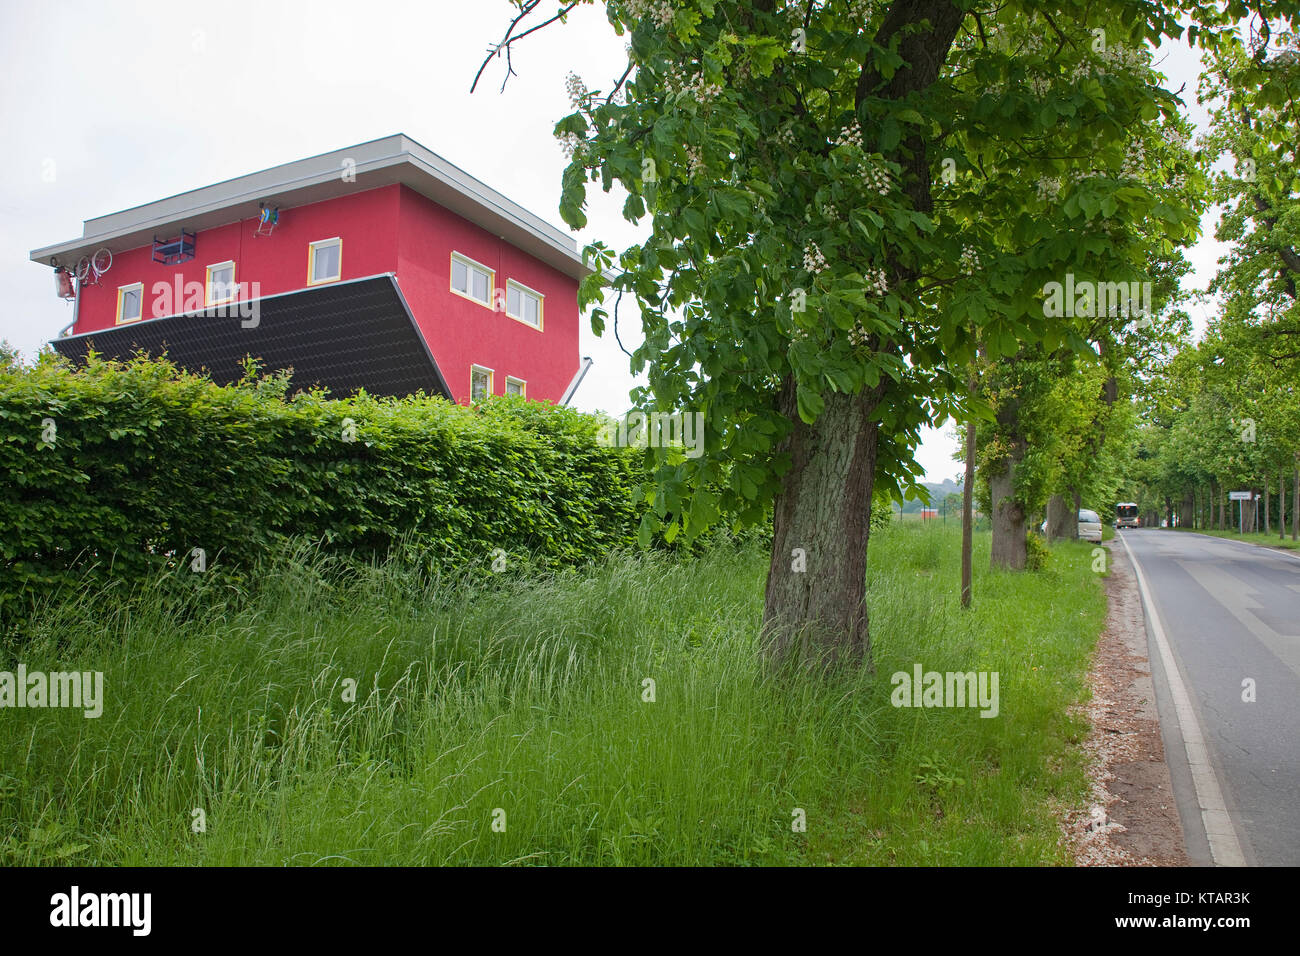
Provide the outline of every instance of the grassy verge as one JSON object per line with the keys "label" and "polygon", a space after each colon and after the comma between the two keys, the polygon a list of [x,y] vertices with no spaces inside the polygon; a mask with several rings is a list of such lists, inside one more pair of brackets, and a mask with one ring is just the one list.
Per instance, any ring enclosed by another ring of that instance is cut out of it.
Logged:
{"label": "grassy verge", "polygon": [[[976,538],[975,609],[957,608],[959,527],[936,524],[889,528],[872,539],[869,578],[876,671],[826,680],[765,678],[754,650],[767,557],[753,546],[722,546],[695,560],[623,555],[588,573],[481,585],[416,578],[399,565],[345,576],[308,551],[282,557],[246,593],[184,579],[133,596],[95,595],[48,610],[24,647],[5,647],[0,669],[103,671],[106,703],[98,720],[70,710],[0,710],[0,862],[8,864],[1037,864],[1066,862],[1050,807],[1079,800],[1085,784],[1075,745],[1086,730],[1065,708],[1082,695],[1087,660],[1104,620],[1104,597],[1085,544],[1058,544],[1046,570],[1032,575],[988,572],[988,535]],[[894,708],[890,702],[892,672],[924,670],[999,672],[999,715],[987,720],[976,709]]]}
{"label": "grassy verge", "polygon": [[1289,531],[1285,539],[1280,539],[1275,531],[1265,535],[1261,532],[1242,534],[1232,530],[1224,530],[1177,528],[1178,531],[1190,532],[1246,542],[1269,547],[1296,550],[1300,549],[1300,542],[1294,541],[1290,538]]}

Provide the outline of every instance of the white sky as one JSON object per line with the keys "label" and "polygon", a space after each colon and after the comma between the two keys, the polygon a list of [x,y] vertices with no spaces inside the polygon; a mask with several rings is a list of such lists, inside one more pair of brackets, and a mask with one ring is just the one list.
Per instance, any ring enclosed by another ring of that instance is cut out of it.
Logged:
{"label": "white sky", "polygon": [[[503,71],[495,62],[471,97],[469,87],[487,46],[498,39],[514,9],[504,0],[436,0],[421,2],[318,0],[308,6],[267,0],[214,3],[81,2],[18,4],[0,2],[0,120],[8,171],[0,180],[0,284],[10,305],[0,314],[0,337],[30,356],[71,320],[71,305],[55,297],[51,269],[28,261],[29,250],[80,236],[84,220],[269,167],[402,131],[558,227],[559,182],[566,161],[550,130],[570,109],[563,82],[572,69],[593,89],[606,88],[625,66],[624,39],[614,35],[600,7],[585,7],[523,41],[514,54],[515,75],[500,93]],[[634,382],[610,328],[597,340],[584,318],[580,351],[596,360],[573,403],[584,410],[623,411]],[[621,218],[622,194],[601,195],[597,185],[589,193],[589,228],[576,236],[579,246],[598,238],[618,250],[639,239],[642,232]],[[958,475],[951,429],[927,432],[918,457],[931,482]],[[1183,94],[1198,122],[1205,115],[1195,104],[1197,60],[1186,48],[1169,48],[1161,69]],[[1220,252],[1207,216],[1204,239],[1191,253],[1197,288],[1205,288]],[[632,312],[620,327],[629,350],[640,340],[640,325]],[[1199,331],[1206,320],[1192,308]]]}

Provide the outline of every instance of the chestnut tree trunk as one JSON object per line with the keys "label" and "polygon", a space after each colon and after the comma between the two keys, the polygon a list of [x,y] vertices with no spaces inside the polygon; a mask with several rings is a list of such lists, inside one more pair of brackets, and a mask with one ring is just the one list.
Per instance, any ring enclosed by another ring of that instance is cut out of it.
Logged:
{"label": "chestnut tree trunk", "polygon": [[[1047,527],[1046,531],[1048,540],[1052,541],[1071,538],[1077,535],[1077,518],[1072,524],[1069,520],[1070,509],[1064,494],[1058,493],[1052,495],[1049,499],[1047,507],[1046,521]],[[1072,528],[1076,534],[1070,534]]]}
{"label": "chestnut tree trunk", "polygon": [[1015,472],[1024,454],[1023,440],[1018,440],[1004,462],[1001,472],[989,475],[992,532],[991,555],[991,566],[1023,571],[1027,562],[1026,531],[1026,511],[1015,490]]}
{"label": "chestnut tree trunk", "polygon": [[880,399],[880,389],[855,395],[827,394],[824,411],[812,426],[801,421],[794,409],[795,386],[788,380],[781,395],[795,424],[788,446],[793,460],[775,504],[773,549],[766,586],[764,616],[764,644],[768,660],[777,665],[798,662],[824,668],[839,664],[869,661],[870,648],[865,590],[866,562],[879,427],[870,417]]}

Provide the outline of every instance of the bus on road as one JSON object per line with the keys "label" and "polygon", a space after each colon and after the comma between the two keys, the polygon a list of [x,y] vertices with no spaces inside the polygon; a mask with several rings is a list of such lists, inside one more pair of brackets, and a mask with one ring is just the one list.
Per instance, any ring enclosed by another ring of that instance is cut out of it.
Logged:
{"label": "bus on road", "polygon": [[1116,515],[1115,528],[1140,528],[1140,521],[1137,503],[1128,503],[1117,503],[1116,508]]}

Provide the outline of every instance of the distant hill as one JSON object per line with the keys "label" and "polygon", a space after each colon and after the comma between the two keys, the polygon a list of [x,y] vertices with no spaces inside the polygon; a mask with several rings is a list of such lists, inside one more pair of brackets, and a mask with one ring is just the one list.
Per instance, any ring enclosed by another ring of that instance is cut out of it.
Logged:
{"label": "distant hill", "polygon": [[[940,510],[947,495],[955,493],[960,494],[962,489],[960,484],[954,481],[946,479],[940,483],[922,483],[929,493],[929,506]],[[919,512],[922,508],[928,506],[919,498],[908,498],[903,507],[903,512],[908,514]]]}

